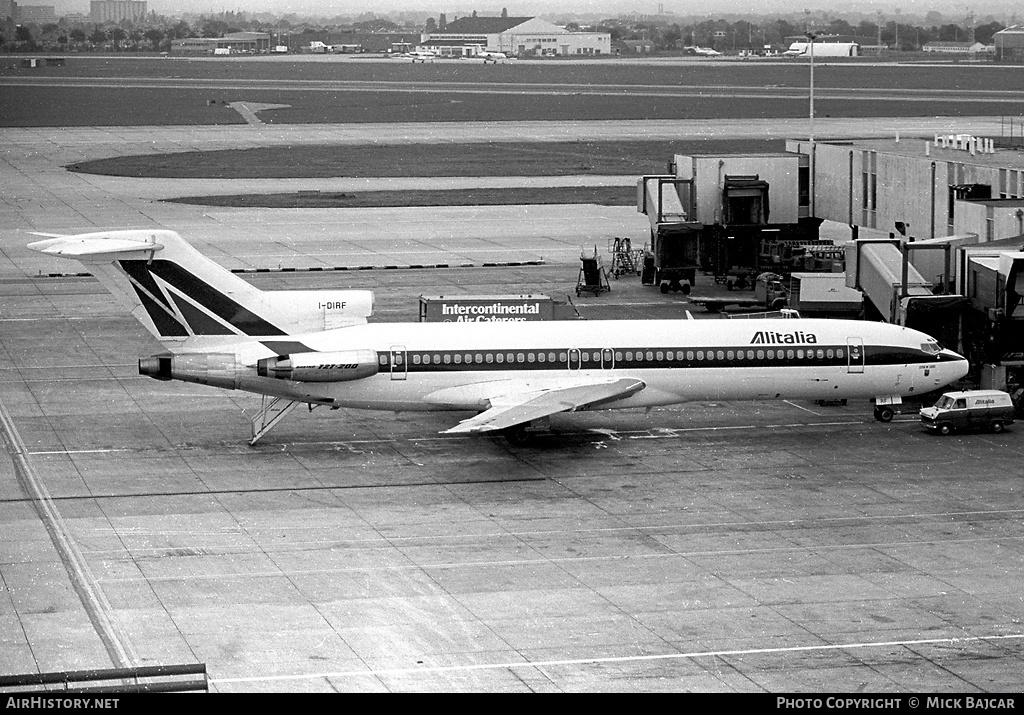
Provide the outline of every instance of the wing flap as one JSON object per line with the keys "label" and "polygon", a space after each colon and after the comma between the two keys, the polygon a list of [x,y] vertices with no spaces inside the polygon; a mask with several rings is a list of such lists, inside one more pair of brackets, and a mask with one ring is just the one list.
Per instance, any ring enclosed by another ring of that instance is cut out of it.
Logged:
{"label": "wing flap", "polygon": [[449,433],[469,433],[494,431],[508,428],[557,413],[576,410],[597,405],[627,397],[644,388],[646,383],[636,378],[621,378],[617,379],[571,384],[561,387],[554,387],[522,393],[509,393],[490,399],[488,409],[444,432]]}

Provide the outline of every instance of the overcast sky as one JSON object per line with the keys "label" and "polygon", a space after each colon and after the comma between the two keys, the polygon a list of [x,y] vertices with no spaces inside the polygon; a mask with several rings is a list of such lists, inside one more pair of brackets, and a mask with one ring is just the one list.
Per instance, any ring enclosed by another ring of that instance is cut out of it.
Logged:
{"label": "overcast sky", "polygon": [[[225,10],[268,11],[277,14],[293,13],[323,16],[346,15],[355,16],[369,10],[380,14],[400,10],[418,10],[434,15],[444,13],[449,17],[468,15],[475,10],[485,14],[498,14],[504,6],[511,16],[556,15],[563,11],[612,17],[636,13],[641,15],[656,14],[661,6],[667,12],[682,16],[748,13],[756,15],[799,12],[806,8],[827,12],[831,17],[842,16],[845,11],[873,14],[882,11],[887,17],[921,15],[935,9],[951,20],[964,18],[970,6],[978,17],[989,14],[1009,16],[1018,10],[1019,0],[987,0],[982,3],[973,3],[968,0],[849,0],[841,4],[832,0],[377,0],[369,3],[364,0],[148,0],[148,9],[167,15],[189,12],[219,12]],[[89,0],[53,0],[58,13],[73,12],[89,14]],[[44,0],[24,0],[23,4],[43,4]]]}

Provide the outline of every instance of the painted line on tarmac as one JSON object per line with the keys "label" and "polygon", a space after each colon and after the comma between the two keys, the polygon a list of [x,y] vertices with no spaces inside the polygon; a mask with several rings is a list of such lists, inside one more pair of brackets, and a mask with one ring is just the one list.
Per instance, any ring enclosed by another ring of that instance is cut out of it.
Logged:
{"label": "painted line on tarmac", "polygon": [[[989,544],[1004,541],[1024,541],[1024,537],[997,536],[959,539],[922,539],[902,541],[868,542],[854,544],[800,545],[758,548],[708,549],[697,551],[677,551],[661,553],[624,553],[594,556],[548,557],[491,560],[349,566],[332,568],[287,569],[279,567],[275,570],[253,571],[234,573],[190,573],[186,575],[146,576],[115,578],[101,577],[97,582],[101,584],[195,582],[195,583],[252,579],[289,579],[299,576],[331,574],[390,573],[467,569],[527,567],[573,564],[598,564],[607,562],[704,558],[719,558],[723,556],[744,556],[839,552],[856,549],[895,549],[916,546]],[[370,550],[379,552],[396,550],[389,543],[368,544]],[[144,496],[169,496],[165,494],[153,493]],[[196,492],[201,497],[214,492]],[[281,489],[280,491],[301,491]]]}
{"label": "painted line on tarmac", "polygon": [[[738,526],[746,528],[801,527],[819,525],[857,525],[884,522],[902,523],[911,520],[941,520],[946,523],[953,518],[982,517],[1010,517],[1024,514],[1024,509],[1002,509],[994,510],[951,512],[930,512],[899,514],[862,515],[850,517],[819,517],[799,520],[781,519],[747,522],[733,521],[669,524],[653,526],[629,526],[570,529],[537,529],[516,531],[504,530],[438,535],[434,534],[399,536],[388,535],[387,541],[394,545],[405,544],[419,544],[442,541],[456,542],[471,539],[520,539],[526,537],[651,532],[662,534]],[[125,529],[110,527],[91,528],[91,533],[121,537],[214,535],[231,537],[251,535],[251,531],[260,529],[258,524],[237,522],[234,526],[203,530],[130,527]],[[382,537],[334,539],[330,542],[338,547],[382,546]],[[320,523],[275,527],[284,533],[325,529]],[[86,552],[91,555],[119,556],[125,553],[123,548],[113,549],[91,549]],[[131,553],[148,552],[165,553],[166,547],[132,547]],[[288,545],[304,544],[323,545],[323,540],[306,539],[302,541],[290,540]],[[516,481],[530,482],[544,480],[524,479]],[[292,491],[283,488],[278,491]]]}
{"label": "painted line on tarmac", "polygon": [[798,405],[793,402],[789,400],[783,400],[783,402],[795,408],[803,410],[812,414],[816,416],[821,416],[821,414],[802,406]]}
{"label": "painted line on tarmac", "polygon": [[32,456],[72,455],[77,454],[95,454],[112,453],[134,451],[127,448],[112,448],[109,449],[74,450],[33,451],[28,453]]}
{"label": "painted line on tarmac", "polygon": [[[687,427],[672,428],[668,427],[645,430],[622,431],[606,428],[593,428],[572,432],[556,432],[541,436],[554,439],[575,434],[601,436],[615,441],[630,440],[669,439],[685,434],[700,432],[729,432],[759,429],[783,429],[834,426],[852,426],[872,424],[868,419],[830,421]],[[395,443],[396,437],[388,438],[341,440],[313,440],[291,441],[264,445],[264,452],[270,447],[286,451],[292,447],[345,446],[370,446]],[[139,451],[145,451],[139,448],[97,449],[32,451],[26,454],[42,456]],[[442,442],[456,440],[479,440],[482,436],[455,434],[451,435],[432,434],[423,436],[412,436],[404,439],[409,442]],[[103,378],[51,378],[40,380],[28,380],[25,382],[42,382],[120,380],[129,379],[125,377]],[[214,394],[160,393],[163,397],[222,399],[222,395]],[[891,423],[917,423],[918,419],[901,419]],[[127,377],[142,379],[144,377],[132,375]]]}
{"label": "painted line on tarmac", "polygon": [[[598,435],[615,441],[632,440],[669,439],[684,434],[699,432],[730,432],[763,428],[770,429],[784,429],[829,426],[855,426],[872,423],[867,420],[846,420],[842,421],[799,423],[777,423],[750,425],[674,428],[659,428],[641,431],[619,431],[603,428],[595,428],[573,432],[552,433],[546,437],[555,438],[574,435]],[[373,439],[292,441],[277,443],[264,443],[262,451],[266,452],[275,449],[286,451],[290,448],[336,446],[360,447],[393,444],[398,438],[379,438]],[[26,453],[33,456],[43,456],[144,451],[146,448],[110,448],[100,449],[34,451]],[[461,434],[443,435],[434,435],[403,438],[408,442],[415,443],[481,439],[481,435],[465,435]],[[219,399],[219,395],[188,395],[181,393],[162,396]],[[892,421],[907,423],[918,421],[909,419]],[[183,451],[182,445],[176,445],[173,449]],[[50,382],[54,380],[40,380],[34,382]],[[122,380],[126,378],[102,378]]]}
{"label": "painted line on tarmac", "polygon": [[447,666],[428,666],[419,668],[367,669],[291,675],[274,675],[234,678],[209,678],[209,683],[220,684],[297,681],[330,678],[402,676],[424,674],[449,673],[527,668],[541,668],[578,665],[619,663],[636,663],[704,658],[761,655],[780,655],[879,648],[907,647],[926,645],[959,645],[1024,639],[1024,634],[1001,634],[989,636],[974,636],[955,638],[940,638],[800,646],[704,651],[650,655],[618,656],[538,661],[517,661],[502,663],[455,665]]}
{"label": "painted line on tarmac", "polygon": [[86,613],[114,666],[121,668],[130,667],[138,662],[138,657],[132,646],[131,642],[114,617],[114,611],[76,543],[67,524],[57,509],[47,489],[35,471],[24,443],[6,406],[0,400],[0,436],[5,443],[14,463],[14,469],[18,483],[32,502],[44,526]]}

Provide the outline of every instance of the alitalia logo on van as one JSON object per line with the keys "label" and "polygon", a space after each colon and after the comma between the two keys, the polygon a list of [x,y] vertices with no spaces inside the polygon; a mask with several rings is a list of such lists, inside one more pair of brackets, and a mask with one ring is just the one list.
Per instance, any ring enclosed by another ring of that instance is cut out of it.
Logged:
{"label": "alitalia logo on van", "polygon": [[817,344],[818,340],[815,334],[798,331],[787,333],[764,331],[759,331],[754,334],[750,344]]}

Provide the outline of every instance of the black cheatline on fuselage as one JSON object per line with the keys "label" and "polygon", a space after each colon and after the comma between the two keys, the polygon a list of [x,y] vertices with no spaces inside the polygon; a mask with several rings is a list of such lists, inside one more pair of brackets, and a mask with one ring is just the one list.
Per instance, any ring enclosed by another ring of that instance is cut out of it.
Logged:
{"label": "black cheatline on fuselage", "polygon": [[[171,260],[120,260],[118,264],[129,278],[140,300],[162,336],[173,337],[184,337],[190,334],[201,336],[220,336],[237,334],[228,325],[247,336],[283,336],[287,333],[233,300]],[[177,299],[160,288],[155,278],[158,278],[202,308],[202,311],[186,301]]]}

